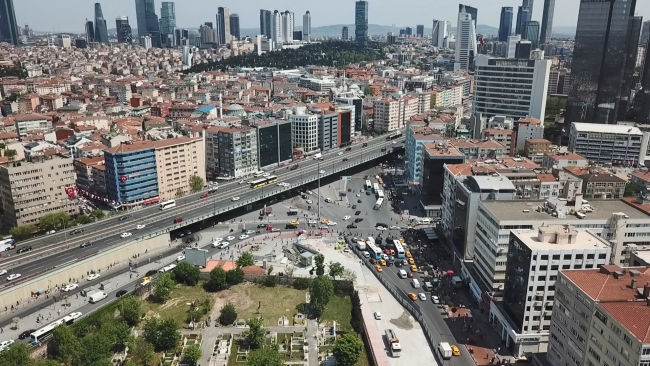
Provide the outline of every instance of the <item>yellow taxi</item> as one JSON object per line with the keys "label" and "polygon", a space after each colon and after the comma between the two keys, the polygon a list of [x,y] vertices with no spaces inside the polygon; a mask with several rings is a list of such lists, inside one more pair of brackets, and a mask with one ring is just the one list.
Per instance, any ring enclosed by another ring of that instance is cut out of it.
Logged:
{"label": "yellow taxi", "polygon": [[408,258],[408,264],[410,265],[414,265],[415,263],[414,259],[412,258]]}
{"label": "yellow taxi", "polygon": [[405,242],[403,238],[400,238],[399,241],[401,245],[402,243],[402,246]]}
{"label": "yellow taxi", "polygon": [[416,272],[418,272],[418,269],[416,265],[411,265],[410,267],[411,271],[415,273]]}
{"label": "yellow taxi", "polygon": [[412,258],[412,256],[410,252],[411,251],[407,251],[406,250],[405,255],[407,258]]}
{"label": "yellow taxi", "polygon": [[291,221],[289,224],[293,226],[297,226],[299,225],[299,221],[295,220],[297,221]]}
{"label": "yellow taxi", "polygon": [[386,266],[386,261],[384,259],[380,259],[379,262],[380,265],[382,266]]}
{"label": "yellow taxi", "polygon": [[460,356],[460,352],[459,348],[455,345],[451,345],[452,352],[453,356]]}
{"label": "yellow taxi", "polygon": [[383,270],[381,266],[382,265],[375,265],[375,270],[376,268],[377,272],[383,272]]}
{"label": "yellow taxi", "polygon": [[395,256],[395,251],[392,249],[390,249],[390,255]]}
{"label": "yellow taxi", "polygon": [[417,301],[418,299],[417,295],[414,293],[409,293],[408,295],[411,300],[413,301]]}
{"label": "yellow taxi", "polygon": [[149,283],[153,280],[153,278],[149,276],[144,277],[141,281],[141,285],[145,285]]}
{"label": "yellow taxi", "polygon": [[322,221],[321,219],[321,224],[326,225],[330,223],[330,220],[324,219]]}

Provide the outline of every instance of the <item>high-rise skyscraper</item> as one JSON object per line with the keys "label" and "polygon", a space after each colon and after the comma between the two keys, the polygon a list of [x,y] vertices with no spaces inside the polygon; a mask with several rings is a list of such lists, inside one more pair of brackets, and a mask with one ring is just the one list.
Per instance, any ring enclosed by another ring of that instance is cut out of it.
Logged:
{"label": "high-rise skyscraper", "polygon": [[[175,2],[161,2],[161,8],[160,27],[161,35],[165,38],[169,35],[174,33],[176,27]],[[175,45],[179,45],[176,42]]]}
{"label": "high-rise skyscraper", "polygon": [[229,43],[231,39],[230,28],[230,13],[228,7],[219,7],[217,15],[217,21],[216,25],[219,39],[218,38],[218,43],[222,45]]}
{"label": "high-rise skyscraper", "polygon": [[475,25],[479,23],[477,23],[477,18],[478,12],[477,8],[472,7],[467,5],[459,4],[459,13],[462,11],[472,16],[472,20],[474,20]]}
{"label": "high-rise skyscraper", "polygon": [[136,7],[137,25],[138,36],[140,40],[144,36],[149,35],[152,47],[157,47],[158,49],[161,45],[160,26],[159,19],[155,12],[155,4],[154,0],[135,0]]}
{"label": "high-rise skyscraper", "polygon": [[650,21],[645,21],[642,26],[641,35],[639,41],[639,45],[645,47],[650,39]]}
{"label": "high-rise skyscraper", "polygon": [[106,20],[104,19],[103,14],[100,3],[95,3],[95,41],[99,43],[103,43],[108,44],[109,42],[107,28]]}
{"label": "high-rise skyscraper", "polygon": [[529,7],[521,6],[517,8],[518,10],[515,28],[515,34],[523,35],[521,36],[525,38],[526,25],[531,19],[531,10]]}
{"label": "high-rise skyscraper", "polygon": [[632,108],[631,102],[632,98],[632,90],[636,85],[635,73],[637,61],[639,37],[642,26],[643,18],[640,16],[634,16],[628,27],[629,28],[628,33],[629,34],[626,48],[627,56],[623,78],[623,84],[621,94],[621,101],[618,113],[618,120],[627,120],[628,111]]}
{"label": "high-rise skyscraper", "polygon": [[239,39],[241,35],[240,32],[240,28],[239,15],[235,13],[234,13],[230,15],[230,33],[234,38]]}
{"label": "high-rise skyscraper", "polygon": [[287,10],[282,15],[282,38],[283,42],[293,42],[293,34],[295,27],[294,13]]}
{"label": "high-rise skyscraper", "polygon": [[571,84],[565,118],[565,122],[568,127],[573,122],[608,123],[615,123],[618,112],[625,67],[627,60],[627,49],[630,24],[633,20],[635,8],[635,1],[623,0],[611,0],[607,3],[590,0],[581,0],[575,39],[575,44],[571,69]]}
{"label": "high-rise skyscraper", "polygon": [[87,43],[94,42],[95,36],[94,24],[93,21],[88,21],[86,18],[85,29],[86,39]]}
{"label": "high-rise skyscraper", "polygon": [[455,52],[455,61],[454,70],[469,70],[473,68],[474,59],[477,53],[477,47],[476,26],[471,14],[466,12],[466,9],[462,4],[458,15],[457,30]]}
{"label": "high-rise skyscraper", "polygon": [[119,43],[123,43],[130,44],[132,41],[132,30],[127,16],[121,16],[116,18],[116,30],[118,41]]}
{"label": "high-rise skyscraper", "polygon": [[16,20],[14,7],[13,0],[0,0],[0,42],[6,42],[14,45],[18,45],[19,34]]}
{"label": "high-rise skyscraper", "polygon": [[272,37],[273,19],[273,14],[270,10],[260,9],[260,34],[265,36],[269,39],[273,38]]}
{"label": "high-rise skyscraper", "polygon": [[530,10],[530,16],[532,20],[532,16],[533,10],[534,0],[522,0],[522,6],[524,7],[528,7]]}
{"label": "high-rise skyscraper", "polygon": [[498,38],[499,42],[507,42],[507,39],[510,35],[512,31],[513,13],[513,7],[501,7],[500,23],[498,33]]}
{"label": "high-rise skyscraper", "polygon": [[366,47],[368,42],[368,14],[369,6],[368,1],[364,0],[360,0],[355,2],[355,41],[359,47]]}
{"label": "high-rise skyscraper", "polygon": [[416,25],[416,35],[419,37],[423,38],[424,36],[424,25]]}
{"label": "high-rise skyscraper", "polygon": [[540,29],[539,22],[535,21],[529,21],[526,25],[524,35],[525,33],[525,37],[522,38],[531,42],[532,47],[533,51],[535,48],[536,50],[539,45],[539,33]]}
{"label": "high-rise skyscraper", "polygon": [[349,30],[348,26],[343,26],[342,29],[342,35],[341,39],[344,41],[348,41],[349,39]]}
{"label": "high-rise skyscraper", "polygon": [[311,16],[309,11],[308,11],[304,14],[303,19],[303,27],[302,31],[303,36],[303,40],[309,42],[311,41]]}
{"label": "high-rise skyscraper", "polygon": [[283,42],[282,31],[283,15],[277,10],[275,10],[273,14],[272,21],[272,26],[271,37],[272,41],[276,44],[281,43]]}
{"label": "high-rise skyscraper", "polygon": [[450,30],[451,26],[449,21],[433,20],[432,35],[432,46],[437,47],[448,47],[448,38],[450,35]]}
{"label": "high-rise skyscraper", "polygon": [[545,44],[551,39],[553,22],[554,10],[555,0],[544,0],[543,9],[540,37],[539,36],[540,44]]}

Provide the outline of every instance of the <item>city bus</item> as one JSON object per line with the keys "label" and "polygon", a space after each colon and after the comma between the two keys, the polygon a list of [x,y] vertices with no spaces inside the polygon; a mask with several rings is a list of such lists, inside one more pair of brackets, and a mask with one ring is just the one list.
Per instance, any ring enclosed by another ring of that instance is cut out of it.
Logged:
{"label": "city bus", "polygon": [[75,320],[82,316],[82,312],[74,312],[43,327],[31,333],[30,338],[30,344],[37,345],[45,339],[49,338],[56,327],[63,324],[68,325],[73,324]]}
{"label": "city bus", "polygon": [[162,202],[159,204],[160,210],[164,210],[170,208],[172,208],[176,206],[176,203],[174,199]]}
{"label": "city bus", "polygon": [[405,251],[402,245],[399,240],[393,240],[393,244],[395,248],[396,257],[401,259],[405,258]]}
{"label": "city bus", "polygon": [[377,197],[383,199],[385,198],[383,190],[378,190],[377,193]]}
{"label": "city bus", "polygon": [[0,252],[2,252],[10,250],[15,248],[16,246],[16,241],[13,239],[6,239],[0,241]]}
{"label": "city bus", "polygon": [[379,187],[378,183],[374,183],[373,186],[373,193],[375,193],[375,194],[379,191]]}
{"label": "city bus", "polygon": [[380,248],[378,247],[373,243],[369,241],[366,242],[367,250],[371,256],[378,260],[383,258],[382,257],[382,252]]}
{"label": "city bus", "polygon": [[376,203],[374,207],[374,210],[380,210],[383,204],[383,198],[379,198]]}
{"label": "city bus", "polygon": [[372,189],[372,185],[370,181],[368,180],[366,180],[365,185],[365,189],[368,191]]}
{"label": "city bus", "polygon": [[278,179],[277,176],[270,176],[268,177],[262,178],[251,181],[250,184],[251,188],[253,189],[265,186],[266,185],[276,183]]}

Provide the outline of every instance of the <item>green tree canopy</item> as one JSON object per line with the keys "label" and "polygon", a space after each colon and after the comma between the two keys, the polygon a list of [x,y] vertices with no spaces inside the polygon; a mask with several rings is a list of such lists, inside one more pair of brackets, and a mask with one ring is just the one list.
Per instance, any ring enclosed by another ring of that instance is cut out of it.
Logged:
{"label": "green tree canopy", "polygon": [[226,276],[226,281],[228,285],[233,286],[243,282],[244,278],[244,274],[242,269],[238,267],[231,270],[227,271]]}
{"label": "green tree canopy", "polygon": [[323,276],[325,273],[325,260],[324,256],[320,253],[314,257],[314,261],[316,269],[316,275],[319,276]]}
{"label": "green tree canopy", "polygon": [[140,300],[133,296],[126,296],[121,301],[120,313],[123,320],[130,326],[134,326],[138,324],[141,318],[144,313]]}
{"label": "green tree canopy", "polygon": [[142,337],[138,337],[134,344],[130,349],[129,352],[132,362],[137,366],[152,366],[155,359],[155,353],[153,345],[148,342]]}
{"label": "green tree canopy", "polygon": [[183,356],[183,360],[188,362],[191,366],[196,366],[197,362],[198,362],[202,355],[202,352],[200,346],[196,343],[193,344],[185,348]]}
{"label": "green tree canopy", "polygon": [[96,219],[101,219],[105,217],[105,214],[103,210],[97,209],[93,211],[92,214]]}
{"label": "green tree canopy", "polygon": [[247,325],[249,329],[247,333],[247,339],[249,346],[253,349],[258,349],[264,344],[266,335],[266,331],[263,327],[263,318],[252,318],[247,321]]}
{"label": "green tree canopy", "polygon": [[220,313],[219,322],[223,325],[232,325],[237,319],[237,315],[238,315],[234,306],[232,303],[227,303],[229,304],[224,305],[221,310]]}
{"label": "green tree canopy", "polygon": [[83,224],[82,225],[91,223],[92,222],[92,218],[86,215],[82,215],[84,214],[80,215],[74,220],[79,224]]}
{"label": "green tree canopy", "polygon": [[329,275],[334,279],[343,275],[345,269],[341,263],[337,262],[330,262],[329,265]]}
{"label": "green tree canopy", "polygon": [[222,267],[216,267],[210,271],[210,278],[206,286],[212,291],[218,291],[224,288],[226,284],[227,278],[227,273]]}
{"label": "green tree canopy", "polygon": [[161,351],[174,349],[181,337],[178,323],[173,319],[164,319],[152,318],[144,325],[143,336],[145,340],[153,345],[155,350]]}
{"label": "green tree canopy", "polygon": [[14,343],[5,350],[0,353],[0,366],[32,366],[34,362],[30,355],[31,351],[29,346],[25,343]]}
{"label": "green tree canopy", "polygon": [[52,339],[49,345],[51,353],[60,361],[67,365],[78,364],[80,361],[84,353],[83,345],[79,338],[74,334],[71,327],[63,326],[59,326],[54,329]]}
{"label": "green tree canopy", "polygon": [[325,308],[334,292],[334,287],[331,279],[327,277],[323,276],[317,276],[311,283],[309,293],[310,291],[310,309],[315,316],[320,317]]}
{"label": "green tree canopy", "polygon": [[17,226],[11,229],[10,233],[13,238],[18,241],[25,240],[31,237],[32,237],[37,230],[36,226],[32,224],[27,224],[25,225]]}
{"label": "green tree canopy", "polygon": [[159,302],[163,303],[168,300],[171,295],[171,291],[172,291],[176,284],[170,272],[167,272],[160,275],[155,279],[154,284],[154,290],[153,295],[155,299]]}
{"label": "green tree canopy", "polygon": [[205,180],[199,176],[198,175],[194,175],[190,177],[189,182],[192,192],[198,192],[202,190],[205,185]]}
{"label": "green tree canopy", "polygon": [[364,345],[361,339],[357,336],[351,333],[346,333],[343,337],[337,338],[334,347],[333,352],[337,365],[344,366],[352,366],[356,364],[362,354]]}
{"label": "green tree canopy", "polygon": [[254,265],[255,261],[253,256],[251,252],[247,251],[248,252],[243,252],[237,260],[236,262],[237,266],[241,268],[242,267],[250,266]]}
{"label": "green tree canopy", "polygon": [[175,267],[173,271],[175,278],[178,282],[183,283],[189,286],[194,286],[198,283],[200,276],[200,272],[199,268],[192,264],[186,261],[182,261]]}
{"label": "green tree canopy", "polygon": [[637,190],[634,184],[630,182],[629,182],[625,185],[624,196],[627,197],[633,197],[637,196]]}
{"label": "green tree canopy", "polygon": [[279,345],[272,345],[255,351],[250,353],[247,359],[246,366],[284,366],[284,362],[283,357],[279,352]]}
{"label": "green tree canopy", "polygon": [[71,218],[66,212],[60,211],[47,214],[41,217],[39,226],[41,230],[47,231],[54,230],[62,228],[66,228],[70,226]]}

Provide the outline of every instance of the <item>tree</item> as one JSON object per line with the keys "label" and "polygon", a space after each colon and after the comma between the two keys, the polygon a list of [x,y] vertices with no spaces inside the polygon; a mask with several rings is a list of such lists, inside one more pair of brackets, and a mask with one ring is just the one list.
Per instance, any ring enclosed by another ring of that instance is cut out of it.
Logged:
{"label": "tree", "polygon": [[334,293],[334,287],[331,279],[327,277],[323,276],[318,276],[311,282],[310,291],[310,308],[316,317],[320,317],[325,307],[328,303],[331,297]]}
{"label": "tree", "polygon": [[225,325],[232,325],[237,319],[237,315],[238,315],[234,306],[232,303],[229,303],[225,305],[221,308],[219,319],[220,324]]}
{"label": "tree", "polygon": [[253,349],[257,349],[261,347],[264,343],[266,335],[266,331],[263,327],[263,318],[252,318],[247,321],[247,325],[249,328],[247,335],[247,339],[250,347]]}
{"label": "tree", "polygon": [[208,288],[213,291],[218,291],[224,288],[226,284],[227,278],[227,273],[223,268],[219,267],[215,267],[210,273],[210,278],[207,284]]}
{"label": "tree", "polygon": [[265,278],[264,285],[267,287],[275,287],[277,284],[277,276],[273,275],[270,275]]}
{"label": "tree", "polygon": [[132,338],[130,326],[124,321],[113,321],[109,323],[102,326],[101,331],[111,338],[111,345],[115,345],[119,349],[123,350],[130,342]]}
{"label": "tree", "polygon": [[60,228],[65,228],[70,226],[70,222],[71,220],[69,215],[66,212],[61,211],[55,212],[47,214],[42,217],[41,218],[39,223],[40,229],[44,231],[48,231]]}
{"label": "tree", "polygon": [[299,278],[295,280],[293,284],[293,287],[298,290],[305,290],[309,288],[310,286],[310,280],[306,278]]}
{"label": "tree", "polygon": [[253,256],[251,252],[247,250],[247,252],[242,253],[236,262],[237,266],[241,268],[242,267],[251,266],[255,264],[255,261]]}
{"label": "tree", "polygon": [[80,340],[73,332],[72,327],[59,326],[54,329],[51,344],[51,353],[60,361],[67,365],[76,364],[81,358],[84,353],[84,349]]}
{"label": "tree", "polygon": [[342,337],[338,338],[335,343],[333,350],[333,354],[336,360],[336,364],[342,366],[354,366],[359,359],[363,351],[364,345],[362,341],[355,335],[351,333],[347,333]]}
{"label": "tree", "polygon": [[159,302],[164,303],[171,296],[171,292],[175,286],[175,283],[170,272],[167,272],[160,275],[155,279],[154,286],[154,298]]}
{"label": "tree", "polygon": [[256,351],[252,352],[248,355],[246,366],[284,366],[284,361],[283,356],[279,352],[279,345],[273,345]]}
{"label": "tree", "polygon": [[637,196],[637,192],[636,188],[634,184],[630,182],[629,182],[625,185],[624,196],[627,197],[633,197]]}
{"label": "tree", "polygon": [[374,92],[372,88],[368,87],[367,86],[364,90],[364,95],[366,96],[370,95],[374,95]]}
{"label": "tree", "polygon": [[329,265],[329,275],[334,279],[343,275],[345,268],[338,262],[330,262]]}
{"label": "tree", "polygon": [[138,337],[133,347],[130,348],[129,353],[132,362],[133,362],[138,366],[151,366],[154,361],[155,357],[155,353],[153,345],[145,341],[143,337]]}
{"label": "tree", "polygon": [[30,355],[31,351],[29,346],[25,343],[14,343],[6,349],[0,353],[0,366],[30,366],[34,363]]}
{"label": "tree", "polygon": [[273,265],[272,265],[268,268],[267,275],[270,276],[271,276],[274,269]]}
{"label": "tree", "polygon": [[135,326],[138,324],[144,313],[140,300],[133,296],[127,296],[122,299],[120,305],[120,314],[123,320],[130,326]]}
{"label": "tree", "polygon": [[82,225],[91,223],[92,221],[91,217],[84,215],[80,215],[76,218],[76,222],[79,224],[83,224]]}
{"label": "tree", "polygon": [[205,183],[204,179],[197,175],[194,175],[189,178],[189,184],[192,192],[198,192],[202,190],[205,185]]}
{"label": "tree", "polygon": [[185,193],[182,188],[179,187],[176,192],[176,198],[184,197]]}
{"label": "tree", "polygon": [[37,230],[36,226],[32,224],[27,224],[25,225],[17,226],[11,229],[10,232],[11,236],[16,240],[21,241],[21,240],[25,240],[31,237]]}
{"label": "tree", "polygon": [[81,364],[90,366],[99,365],[102,360],[108,359],[111,355],[111,350],[114,344],[110,337],[102,332],[95,332],[85,336],[81,341],[83,351],[81,363],[73,363],[74,365]]}
{"label": "tree", "polygon": [[242,269],[238,267],[231,270],[227,271],[226,276],[226,281],[228,285],[233,286],[243,282],[244,278],[244,274]]}
{"label": "tree", "polygon": [[315,265],[316,269],[316,275],[319,276],[323,276],[325,273],[325,267],[324,260],[325,260],[323,255],[319,253],[314,258]]}
{"label": "tree", "polygon": [[145,325],[142,333],[145,340],[153,345],[155,350],[160,351],[174,349],[179,341],[181,336],[178,323],[173,319],[167,319],[151,318]]}
{"label": "tree", "polygon": [[194,286],[199,282],[200,272],[199,268],[188,262],[182,261],[175,267],[173,272],[175,277],[177,281],[185,284],[189,286]]}
{"label": "tree", "polygon": [[341,278],[346,281],[348,281],[355,284],[357,276],[355,272],[350,270],[346,268],[341,275]]}
{"label": "tree", "polygon": [[195,366],[197,362],[198,362],[202,355],[202,352],[200,346],[196,343],[193,344],[185,348],[183,357],[184,361],[187,361],[191,366]]}
{"label": "tree", "polygon": [[105,214],[103,210],[97,209],[92,212],[92,217],[93,215],[96,219],[100,220],[105,217]]}

